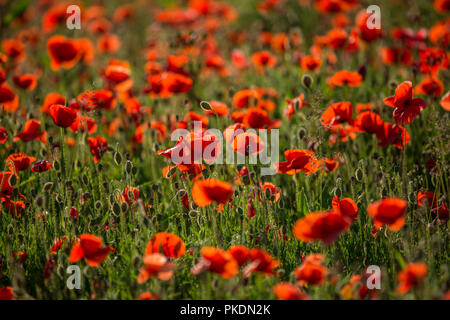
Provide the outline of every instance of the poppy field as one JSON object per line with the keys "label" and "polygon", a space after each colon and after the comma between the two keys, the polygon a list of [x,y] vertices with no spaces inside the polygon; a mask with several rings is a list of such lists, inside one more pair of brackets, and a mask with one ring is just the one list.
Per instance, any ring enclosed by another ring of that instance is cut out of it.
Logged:
{"label": "poppy field", "polygon": [[0,300],[19,299],[147,300],[200,299],[281,300],[450,299],[449,239],[450,79],[449,65],[450,31],[450,0],[385,1],[345,0],[160,0],[110,1],[0,0]]}

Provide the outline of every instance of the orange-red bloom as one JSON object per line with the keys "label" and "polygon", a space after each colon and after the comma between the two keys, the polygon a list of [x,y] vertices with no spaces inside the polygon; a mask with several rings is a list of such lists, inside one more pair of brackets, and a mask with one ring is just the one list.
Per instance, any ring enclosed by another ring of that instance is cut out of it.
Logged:
{"label": "orange-red bloom", "polygon": [[165,281],[169,280],[173,275],[174,271],[174,267],[173,263],[168,261],[167,257],[159,253],[151,253],[153,254],[146,255],[143,259],[145,267],[141,268],[140,273],[137,280],[138,283],[144,283],[150,278],[155,276],[159,279]]}
{"label": "orange-red bloom", "polygon": [[220,204],[230,201],[234,193],[234,189],[232,185],[224,181],[219,180],[214,178],[208,178],[210,179],[199,180],[195,182],[192,188],[192,196],[194,201],[198,206],[202,207],[207,206],[214,201]]}
{"label": "orange-red bloom", "polygon": [[305,258],[304,262],[296,269],[295,269],[294,273],[301,286],[306,284],[311,285],[319,285],[323,283],[328,273],[328,271],[326,267],[322,265],[324,257],[320,254],[311,254]]}
{"label": "orange-red bloom", "polygon": [[74,122],[77,116],[77,112],[74,109],[57,104],[54,104],[49,107],[48,111],[54,122],[57,126],[64,128],[70,127]]}
{"label": "orange-red bloom", "polygon": [[177,258],[181,257],[185,254],[186,250],[185,245],[181,238],[171,233],[165,232],[159,232],[154,235],[149,241],[145,250],[145,254],[149,255],[153,253],[160,253],[164,255],[169,258]]}
{"label": "orange-red bloom", "polygon": [[38,161],[34,162],[31,168],[32,171],[35,172],[43,172],[48,171],[52,168],[51,164],[48,161],[44,160],[40,160],[42,161]]}
{"label": "orange-red bloom", "polygon": [[88,137],[87,140],[90,147],[91,154],[94,156],[94,162],[97,163],[101,158],[104,153],[108,150],[108,146],[107,141],[106,139],[100,136],[96,136],[98,137]]}
{"label": "orange-red bloom", "polygon": [[367,211],[370,217],[371,216],[376,227],[383,227],[385,224],[392,231],[398,231],[403,227],[405,220],[407,208],[407,201],[397,198],[385,198],[385,199],[372,203],[368,206]]}
{"label": "orange-red bloom", "polygon": [[37,159],[31,156],[27,156],[25,153],[19,152],[20,153],[15,153],[8,156],[6,160],[8,167],[10,171],[23,171],[27,169],[31,164],[33,162]]}
{"label": "orange-red bloom", "polygon": [[329,245],[337,239],[342,232],[346,232],[350,223],[346,217],[339,213],[332,211],[327,211],[323,212],[316,212],[310,213],[296,222],[293,228],[293,234],[298,239],[305,242],[312,242],[316,240],[321,240],[325,245]]}
{"label": "orange-red bloom", "polygon": [[44,143],[47,143],[46,136],[47,136],[46,131],[39,131],[40,127],[40,122],[36,120],[32,119],[29,119],[25,124],[23,131],[19,133],[14,137],[14,141],[21,140],[25,142],[31,141],[32,140],[36,140],[40,141]]}
{"label": "orange-red bloom", "polygon": [[321,124],[327,128],[340,124],[345,123],[353,124],[353,108],[350,102],[346,101],[334,103],[327,108],[324,112],[321,117]]}
{"label": "orange-red bloom", "polygon": [[230,253],[224,250],[212,247],[203,247],[201,250],[202,257],[198,264],[191,269],[191,273],[195,275],[207,270],[220,275],[225,279],[231,278],[237,274],[239,266],[237,262]]}
{"label": "orange-red bloom", "polygon": [[356,87],[360,86],[363,80],[362,76],[359,73],[355,72],[351,72],[346,70],[342,70],[342,71],[337,72],[329,79],[329,83],[331,87],[347,85],[351,87]]}
{"label": "orange-red bloom", "polygon": [[355,220],[357,220],[358,208],[356,204],[352,199],[347,197],[347,198],[340,199],[336,194],[333,198],[332,202],[332,206],[335,211],[349,218],[354,221]]}
{"label": "orange-red bloom", "polygon": [[395,91],[395,95],[384,99],[384,103],[389,106],[395,108],[393,114],[396,124],[401,125],[411,123],[420,113],[425,107],[426,109],[426,104],[424,100],[420,98],[413,98],[412,82],[406,81],[397,86]]}
{"label": "orange-red bloom", "polygon": [[69,69],[73,67],[82,57],[83,52],[78,41],[64,37],[65,36],[55,35],[48,39],[47,44],[47,50],[50,57],[52,70],[56,71],[62,68]]}
{"label": "orange-red bloom", "polygon": [[280,283],[279,283],[273,287],[273,291],[276,296],[279,300],[307,300],[307,296],[297,287],[296,286],[286,282],[282,282]]}
{"label": "orange-red bloom", "polygon": [[423,207],[436,208],[438,204],[438,198],[433,192],[429,191],[419,191],[417,194],[417,202],[419,206]]}
{"label": "orange-red bloom", "polygon": [[301,171],[307,174],[315,173],[319,169],[320,165],[320,161],[318,161],[313,151],[307,150],[292,149],[290,150],[286,150],[284,153],[286,161],[278,163],[274,165],[277,169],[279,173],[285,173],[291,175],[295,174]]}
{"label": "orange-red bloom", "polygon": [[101,248],[102,244],[102,239],[96,236],[89,234],[83,234],[79,237],[79,241],[72,247],[69,259],[69,263],[74,263],[84,258],[87,263],[91,266],[97,266],[101,264],[111,252],[115,251],[112,247],[108,246]]}
{"label": "orange-red bloom", "polygon": [[410,263],[398,274],[398,278],[399,284],[397,290],[398,294],[402,295],[408,292],[412,288],[417,286],[423,281],[427,274],[428,270],[427,264],[419,263]]}

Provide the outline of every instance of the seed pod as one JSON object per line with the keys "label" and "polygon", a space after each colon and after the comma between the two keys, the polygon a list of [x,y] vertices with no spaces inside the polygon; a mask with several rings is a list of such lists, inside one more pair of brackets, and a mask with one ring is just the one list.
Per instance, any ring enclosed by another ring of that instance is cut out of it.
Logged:
{"label": "seed pod", "polygon": [[313,80],[313,78],[309,75],[305,74],[304,76],[303,74],[302,80],[302,84],[308,89],[312,86]]}
{"label": "seed pod", "polygon": [[305,127],[300,127],[299,132],[298,130],[298,135],[300,139],[303,139],[306,135],[307,131]]}
{"label": "seed pod", "polygon": [[35,202],[34,202],[36,206],[40,208],[44,206],[44,197],[40,195],[38,195],[35,200]]}
{"label": "seed pod", "polygon": [[11,187],[15,187],[17,185],[18,181],[18,179],[16,175],[14,174],[12,174],[9,178],[8,183]]}
{"label": "seed pod", "polygon": [[363,177],[363,171],[359,168],[355,170],[355,177],[358,182],[362,181]]}
{"label": "seed pod", "polygon": [[119,204],[116,202],[114,202],[112,208],[113,213],[115,216],[119,216],[121,212],[121,208]]}
{"label": "seed pod", "polygon": [[96,210],[100,210],[101,209],[103,205],[101,201],[99,200],[97,200],[94,205]]}
{"label": "seed pod", "polygon": [[53,162],[53,166],[55,170],[56,171],[60,171],[61,168],[60,163],[58,160],[56,160]]}
{"label": "seed pod", "polygon": [[210,102],[205,101],[201,101],[200,103],[200,107],[205,111],[209,111],[213,110],[210,104],[208,103]]}
{"label": "seed pod", "polygon": [[89,185],[89,180],[87,175],[85,174],[84,173],[81,177],[81,181],[84,185],[85,186]]}
{"label": "seed pod", "polygon": [[52,182],[48,182],[44,184],[43,191],[45,192],[49,192],[53,189],[54,185],[54,183]]}
{"label": "seed pod", "polygon": [[120,152],[115,152],[114,155],[114,160],[117,165],[120,165],[122,161],[122,154],[121,156]]}
{"label": "seed pod", "polygon": [[125,164],[125,170],[128,175],[130,175],[132,173],[133,165],[131,161],[129,160],[127,160]]}

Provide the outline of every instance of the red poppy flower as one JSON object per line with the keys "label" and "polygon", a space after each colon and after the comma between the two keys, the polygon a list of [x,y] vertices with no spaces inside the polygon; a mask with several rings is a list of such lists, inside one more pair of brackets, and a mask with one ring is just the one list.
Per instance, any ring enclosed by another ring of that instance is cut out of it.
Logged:
{"label": "red poppy flower", "polygon": [[54,104],[49,107],[48,111],[54,122],[57,126],[64,128],[70,127],[73,124],[77,117],[77,111],[72,108],[66,107],[62,105],[56,104]]}
{"label": "red poppy flower", "polygon": [[439,221],[443,224],[445,224],[448,222],[449,218],[449,209],[444,201],[439,207],[438,207],[432,210],[432,212],[433,216],[437,217]]}
{"label": "red poppy flower", "polygon": [[29,119],[25,124],[23,131],[19,133],[14,137],[14,141],[21,140],[25,142],[32,141],[30,140],[35,140],[40,141],[44,143],[47,143],[46,136],[47,136],[46,131],[39,131],[40,127],[40,122],[36,120],[33,119]]}
{"label": "red poppy flower", "polygon": [[236,245],[229,248],[228,251],[238,263],[239,267],[242,266],[247,263],[247,262],[249,258],[249,250],[247,247],[240,245]]}
{"label": "red poppy flower", "polygon": [[449,64],[448,57],[446,51],[440,48],[428,48],[419,52],[420,62],[420,69],[421,73],[425,74],[429,74],[433,76],[437,74],[440,69],[444,69],[448,68],[448,62]]}
{"label": "red poppy flower", "polygon": [[185,254],[186,250],[185,245],[182,239],[175,235],[171,233],[165,232],[159,232],[154,235],[149,241],[145,250],[145,255],[149,255],[153,253],[160,253],[164,254],[167,258],[177,258],[181,257]]}
{"label": "red poppy flower", "polygon": [[294,273],[301,286],[306,284],[311,285],[319,285],[325,282],[326,276],[328,272],[327,268],[321,264],[323,260],[323,256],[319,254],[311,254],[305,258],[304,262],[296,269],[295,269]]}
{"label": "red poppy flower", "polygon": [[52,92],[48,94],[47,94],[44,100],[44,102],[41,108],[41,111],[45,113],[49,113],[48,112],[49,107],[55,104],[64,105],[65,105],[66,101],[65,97],[56,92]]}
{"label": "red poppy flower", "polygon": [[97,130],[97,125],[94,119],[91,118],[87,116],[83,116],[79,114],[78,113],[75,120],[69,128],[71,131],[75,132],[80,131],[82,132],[86,131],[90,134],[95,133]]}
{"label": "red poppy flower", "polygon": [[278,173],[285,173],[291,175],[295,174],[301,171],[307,174],[315,173],[320,167],[320,163],[315,156],[314,152],[307,150],[292,149],[290,150],[286,150],[284,153],[286,160],[285,162],[280,162],[274,165],[275,168],[278,168]]}
{"label": "red poppy flower", "polygon": [[94,156],[94,162],[97,163],[101,158],[104,153],[107,152],[108,148],[108,144],[106,139],[100,136],[96,136],[98,137],[88,137],[87,140],[90,147],[91,154]]}
{"label": "red poppy flower", "polygon": [[354,124],[355,129],[359,131],[364,132],[371,134],[382,134],[384,130],[384,123],[382,119],[378,114],[371,111],[366,111],[359,114],[356,118]]}
{"label": "red poppy flower", "polygon": [[298,239],[305,242],[311,242],[317,240],[321,240],[327,246],[336,240],[342,232],[346,232],[350,223],[347,218],[340,214],[333,211],[326,211],[324,212],[316,212],[310,213],[296,222],[293,229],[294,236]]}
{"label": "red poppy flower", "polygon": [[152,253],[154,254],[146,255],[143,259],[145,267],[141,268],[140,273],[137,280],[138,283],[144,283],[150,278],[155,276],[159,279],[165,281],[169,280],[173,275],[174,271],[174,267],[173,263],[169,262],[167,258],[163,255],[158,253]]}
{"label": "red poppy flower", "polygon": [[415,89],[415,93],[429,96],[433,96],[438,97],[442,95],[444,91],[444,86],[440,80],[435,77],[429,77],[424,79],[419,83]]}
{"label": "red poppy flower", "polygon": [[369,28],[368,20],[373,16],[364,9],[360,11],[356,17],[356,25],[359,31],[360,35],[360,36],[364,41],[368,42],[372,42],[382,37],[383,33],[381,28]]}
{"label": "red poppy flower", "polygon": [[36,87],[37,83],[37,76],[33,74],[20,74],[22,75],[17,75],[13,77],[13,81],[16,86],[23,89],[32,90]]}
{"label": "red poppy flower", "polygon": [[363,80],[362,76],[358,73],[356,72],[352,72],[345,70],[341,70],[343,71],[336,72],[329,80],[329,84],[332,88],[336,86],[342,86],[347,85],[351,87],[359,87],[361,84]]}
{"label": "red poppy flower", "polygon": [[21,153],[10,154],[6,160],[8,167],[10,171],[23,171],[27,169],[31,164],[33,162],[37,159],[33,157],[32,157],[20,152]]}
{"label": "red poppy flower", "polygon": [[220,275],[225,279],[230,279],[238,273],[238,268],[239,266],[237,262],[230,253],[224,250],[212,247],[203,247],[201,250],[202,257],[200,261],[191,269],[191,274],[197,275],[207,270],[211,272],[216,273]]}
{"label": "red poppy flower", "polygon": [[384,129],[377,132],[376,136],[379,142],[379,145],[384,147],[392,144],[399,149],[403,149],[406,144],[410,141],[410,137],[408,133],[405,128],[396,124],[384,123]]}
{"label": "red poppy flower", "polygon": [[340,124],[345,123],[353,124],[353,108],[350,102],[346,101],[344,102],[340,102],[334,103],[327,108],[324,112],[321,117],[321,123],[327,128]]}
{"label": "red poppy flower", "polygon": [[77,103],[82,110],[89,111],[102,109],[105,110],[113,110],[116,105],[116,99],[114,95],[110,90],[104,89],[100,89],[98,90],[92,90],[81,93],[76,99]]}
{"label": "red poppy flower", "polygon": [[6,200],[0,199],[1,203],[2,202],[4,201],[3,208],[5,211],[9,211],[9,212],[13,218],[18,217],[16,218],[20,218],[22,214],[26,207],[24,201],[14,201],[10,200],[7,198]]}
{"label": "red poppy flower", "polygon": [[403,227],[405,220],[407,208],[407,202],[401,199],[397,198],[385,198],[385,199],[372,203],[368,206],[367,211],[370,217],[371,216],[376,227],[383,227],[385,224],[392,231],[398,231]]}
{"label": "red poppy flower", "polygon": [[77,208],[73,206],[69,211],[70,216],[74,219],[78,219],[79,215],[78,209]]}
{"label": "red poppy flower", "polygon": [[300,64],[302,68],[302,69],[310,71],[315,71],[319,69],[321,67],[322,63],[320,58],[315,56],[305,56],[301,58]]}
{"label": "red poppy flower", "polygon": [[18,62],[23,61],[26,57],[24,44],[20,41],[15,39],[6,39],[2,41],[2,48],[6,56]]}
{"label": "red poppy flower", "polygon": [[14,113],[18,108],[19,99],[18,97],[10,87],[5,83],[1,85],[0,86],[0,105],[3,110],[10,113]]}
{"label": "red poppy flower", "polygon": [[56,35],[49,38],[47,42],[47,50],[50,57],[52,70],[56,71],[62,68],[69,69],[73,67],[81,58],[83,53],[77,40],[69,39],[63,36]]}
{"label": "red poppy flower", "polygon": [[273,291],[276,296],[279,300],[307,300],[307,295],[301,292],[299,288],[289,283],[285,282],[280,282],[282,283],[279,283],[273,287]]}
{"label": "red poppy flower", "polygon": [[388,65],[397,64],[402,64],[403,66],[407,66],[411,65],[413,58],[411,52],[406,48],[386,47],[384,47],[380,49],[380,54],[384,64]]}
{"label": "red poppy flower", "polygon": [[135,299],[137,300],[160,300],[160,297],[157,295],[148,291],[146,291],[139,295],[140,296]]}
{"label": "red poppy flower", "polygon": [[97,43],[97,48],[100,53],[113,53],[117,52],[120,48],[121,46],[121,42],[117,36],[113,34],[103,34],[98,38]]}
{"label": "red poppy flower", "polygon": [[264,51],[257,52],[252,55],[252,60],[256,67],[260,68],[269,67],[273,67],[276,65],[277,61],[276,57],[274,56],[269,52],[264,50]]}
{"label": "red poppy flower", "polygon": [[262,273],[266,275],[271,275],[275,274],[275,269],[280,265],[280,261],[277,260],[267,252],[261,249],[250,249],[248,256],[251,263],[243,270],[243,275],[246,279],[251,273],[256,272]]}
{"label": "red poppy flower", "polygon": [[238,153],[244,155],[257,154],[261,153],[264,149],[264,144],[262,140],[259,136],[253,133],[249,132],[244,132],[236,135],[232,143],[233,150]]}
{"label": "red poppy flower", "polygon": [[74,244],[71,250],[69,261],[70,263],[74,263],[84,258],[87,264],[94,267],[100,265],[110,253],[115,251],[112,247],[108,246],[101,248],[102,244],[102,239],[96,236],[89,234],[82,234],[76,244]]}
{"label": "red poppy flower", "polygon": [[329,172],[333,172],[334,171],[338,168],[339,164],[340,163],[334,160],[335,159],[325,158],[324,161],[325,165]]}
{"label": "red poppy flower", "polygon": [[332,202],[332,206],[335,212],[337,212],[343,215],[344,216],[349,218],[354,221],[357,220],[358,208],[356,204],[352,199],[347,197],[347,198],[340,199],[336,194],[333,198]]}
{"label": "red poppy flower", "polygon": [[255,90],[249,89],[245,89],[239,91],[234,94],[233,99],[233,107],[236,108],[241,109],[251,107],[253,107],[257,105],[257,101],[259,98],[259,93]]}
{"label": "red poppy flower", "polygon": [[450,91],[449,91],[441,98],[440,103],[441,106],[444,110],[449,111],[450,111]]}
{"label": "red poppy flower", "polygon": [[417,286],[423,281],[427,274],[428,270],[427,264],[419,263],[410,263],[398,274],[398,278],[399,284],[397,290],[398,294],[402,295],[408,292],[412,288]]}
{"label": "red poppy flower", "polygon": [[7,287],[0,288],[0,300],[12,300],[14,299],[13,288],[11,286],[7,286]]}
{"label": "red poppy flower", "polygon": [[229,109],[227,105],[225,103],[217,101],[210,101],[209,104],[211,106],[211,110],[204,110],[204,113],[211,116],[217,115],[219,117],[226,117],[229,113]]}
{"label": "red poppy flower", "polygon": [[393,114],[396,124],[401,125],[411,123],[420,113],[422,109],[426,108],[426,104],[424,100],[419,98],[413,98],[413,94],[412,83],[409,81],[405,81],[398,86],[395,91],[395,95],[384,99],[384,103],[389,106],[395,108]]}
{"label": "red poppy flower", "polygon": [[0,143],[3,144],[7,141],[8,137],[8,133],[4,127],[0,126]]}
{"label": "red poppy flower", "polygon": [[210,179],[199,180],[195,182],[192,188],[192,196],[194,201],[198,206],[202,207],[207,206],[214,201],[220,204],[230,201],[234,193],[234,189],[231,184],[214,178],[208,178]]}
{"label": "red poppy flower", "polygon": [[42,28],[46,33],[50,33],[56,29],[60,25],[65,22],[68,16],[67,9],[70,4],[65,2],[63,3],[59,3],[54,5],[46,11],[42,18]]}
{"label": "red poppy flower", "polygon": [[423,207],[436,208],[438,204],[438,198],[433,192],[429,191],[419,191],[417,194],[417,202],[419,206]]}

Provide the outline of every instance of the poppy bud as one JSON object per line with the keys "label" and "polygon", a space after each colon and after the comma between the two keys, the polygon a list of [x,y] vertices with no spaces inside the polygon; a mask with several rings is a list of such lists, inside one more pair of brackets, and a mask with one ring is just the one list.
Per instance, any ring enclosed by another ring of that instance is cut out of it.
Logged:
{"label": "poppy bud", "polygon": [[121,205],[121,210],[124,214],[128,209],[128,204],[125,202],[124,201]]}
{"label": "poppy bud", "polygon": [[35,205],[38,207],[43,207],[44,203],[44,197],[40,195],[36,197],[35,201]]}
{"label": "poppy bud", "polygon": [[254,181],[255,180],[256,174],[254,171],[251,171],[249,175],[250,175],[251,180]]}
{"label": "poppy bud", "polygon": [[313,78],[309,75],[305,74],[304,76],[303,74],[302,80],[302,84],[308,89],[312,86],[313,80]]}
{"label": "poppy bud", "polygon": [[237,210],[239,215],[243,215],[243,210],[240,206]]}
{"label": "poppy bud", "polygon": [[40,150],[40,154],[41,158],[44,158],[47,154],[47,150],[43,148]]}
{"label": "poppy bud", "polygon": [[128,176],[129,175],[132,173],[133,165],[131,161],[129,160],[127,160],[125,164],[125,170]]}
{"label": "poppy bud", "polygon": [[200,103],[200,107],[205,111],[214,111],[211,106],[207,101],[201,101]]}
{"label": "poppy bud", "polygon": [[98,169],[100,172],[103,168],[103,165],[100,163],[98,163]]}
{"label": "poppy bud", "polygon": [[82,184],[83,183],[86,187],[89,183],[89,179],[87,175],[85,174],[84,173],[81,177]]}
{"label": "poppy bud", "polygon": [[298,132],[299,138],[302,139],[306,136],[307,130],[306,132],[306,128],[302,127],[301,127]]}
{"label": "poppy bud", "polygon": [[359,168],[355,170],[355,176],[356,180],[360,182],[361,180],[362,182],[363,176],[363,171]]}
{"label": "poppy bud", "polygon": [[96,210],[100,210],[101,209],[103,205],[101,201],[99,200],[97,200],[94,205]]}
{"label": "poppy bud", "polygon": [[168,179],[173,177],[175,175],[176,171],[176,167],[175,166],[173,167],[169,167],[171,168],[167,171],[166,178],[168,178]]}
{"label": "poppy bud", "polygon": [[133,167],[132,170],[132,175],[136,175],[137,173],[137,169],[138,171],[137,167]]}
{"label": "poppy bud", "polygon": [[191,210],[188,214],[190,218],[195,218],[197,215],[197,211],[193,210]]}
{"label": "poppy bud", "polygon": [[283,209],[285,204],[283,199],[281,197],[278,202],[277,203],[277,204],[279,208],[279,209]]}
{"label": "poppy bud", "polygon": [[271,199],[272,195],[272,193],[270,189],[266,189],[265,192],[265,198],[267,199]]}
{"label": "poppy bud", "polygon": [[52,182],[48,182],[44,184],[43,190],[44,192],[48,192],[52,190],[54,185],[54,183]]}
{"label": "poppy bud", "polygon": [[56,171],[60,171],[61,167],[59,162],[60,161],[56,160],[53,162],[53,166],[55,170]]}
{"label": "poppy bud", "polygon": [[50,136],[48,137],[48,141],[50,145],[53,144],[53,138],[54,137]]}
{"label": "poppy bud", "polygon": [[112,208],[113,213],[115,216],[119,216],[121,212],[121,210],[120,205],[116,202],[114,202]]}
{"label": "poppy bud", "polygon": [[8,184],[12,187],[15,187],[17,185],[18,181],[18,179],[16,175],[14,174],[12,174],[9,178]]}

